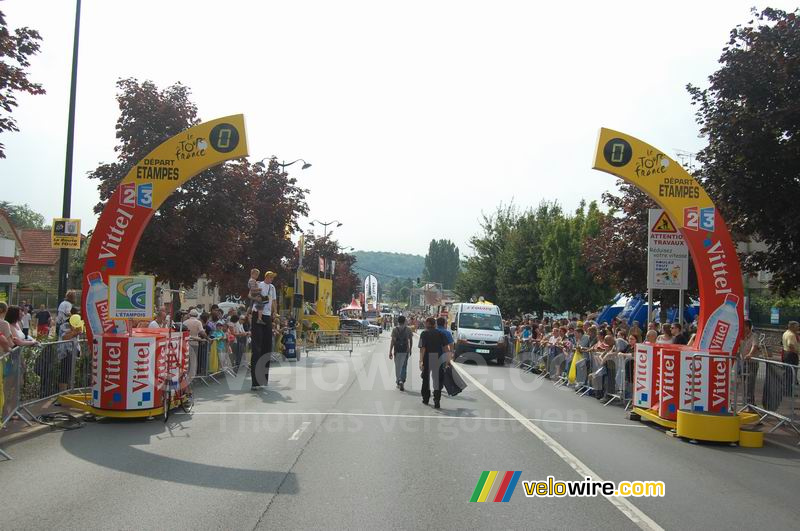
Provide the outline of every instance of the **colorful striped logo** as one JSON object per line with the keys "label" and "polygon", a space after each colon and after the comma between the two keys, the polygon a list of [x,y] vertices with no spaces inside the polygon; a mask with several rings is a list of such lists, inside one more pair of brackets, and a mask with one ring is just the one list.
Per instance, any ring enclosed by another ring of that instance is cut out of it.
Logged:
{"label": "colorful striped logo", "polygon": [[483,502],[487,501],[502,502],[508,502],[513,494],[520,477],[522,471],[508,471],[504,472],[492,471],[483,471],[470,499],[469,502]]}

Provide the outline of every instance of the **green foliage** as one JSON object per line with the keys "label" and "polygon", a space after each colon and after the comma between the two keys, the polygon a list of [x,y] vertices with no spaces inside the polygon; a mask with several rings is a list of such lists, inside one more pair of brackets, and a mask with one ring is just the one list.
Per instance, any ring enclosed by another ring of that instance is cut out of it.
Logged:
{"label": "green foliage", "polygon": [[[11,116],[13,109],[18,106],[15,94],[19,92],[34,95],[45,94],[41,84],[29,82],[27,70],[30,65],[29,58],[39,52],[41,38],[40,34],[35,30],[26,27],[18,28],[12,33],[8,28],[4,14],[0,10],[0,133],[7,131],[19,131],[16,122]],[[0,158],[5,158],[4,144],[0,143]]]}
{"label": "green foliage", "polygon": [[405,279],[393,278],[389,284],[387,292],[389,299],[395,302],[408,302],[413,284],[413,280],[410,278]]}
{"label": "green foliage", "polygon": [[445,239],[438,240],[432,239],[429,245],[429,251],[425,258],[425,267],[422,274],[423,280],[442,284],[442,289],[453,289],[455,286],[460,267],[459,250],[455,244],[449,240]]}
{"label": "green foliage", "polygon": [[541,312],[552,308],[542,299],[540,273],[544,265],[543,256],[543,244],[546,236],[555,226],[556,221],[562,217],[561,207],[556,203],[543,202],[534,210],[528,210],[520,216],[513,228],[504,239],[503,247],[498,256],[497,272],[498,290],[497,303],[516,314],[533,311]]}
{"label": "green foliage", "polygon": [[595,282],[585,264],[581,251],[583,242],[599,233],[600,225],[604,216],[599,210],[596,202],[589,203],[588,212],[584,201],[573,217],[560,217],[554,221],[552,229],[546,234],[542,247],[542,258],[543,266],[540,272],[540,290],[543,301],[554,308],[563,309],[570,309],[583,312],[595,309],[611,298],[613,291],[607,284]]}
{"label": "green foliage", "polygon": [[13,225],[18,229],[45,229],[46,225],[44,216],[34,210],[27,204],[20,205],[5,201],[0,201],[0,210],[4,210],[7,214]]}
{"label": "green foliage", "polygon": [[391,252],[369,251],[355,251],[353,254],[358,261],[354,267],[359,274],[362,280],[369,274],[374,274],[379,281],[379,285],[386,287],[391,283],[392,279],[415,279],[422,276],[424,265],[424,257],[417,255]]}
{"label": "green foliage", "polygon": [[500,305],[507,315],[516,315],[527,312],[562,311],[584,311],[595,308],[610,298],[611,290],[593,279],[584,262],[581,249],[586,239],[597,235],[603,216],[596,203],[582,204],[573,217],[565,214],[557,203],[544,201],[536,208],[519,213],[513,206],[500,206],[492,216],[484,216],[482,224],[483,233],[472,238],[470,242],[475,254],[464,261],[464,269],[458,282],[457,293],[464,300],[481,296]]}
{"label": "green foliage", "polygon": [[498,292],[498,257],[505,246],[507,237],[511,233],[520,217],[513,204],[508,206],[500,205],[492,215],[482,214],[481,227],[483,232],[470,238],[469,244],[473,254],[462,261],[462,272],[457,279],[455,291],[463,301],[482,297],[490,301],[496,301]]}
{"label": "green foliage", "polygon": [[84,239],[79,250],[72,250],[69,255],[68,282],[68,289],[80,289],[81,287],[84,268],[87,253],[91,238],[91,234],[86,238]]}
{"label": "green foliage", "polygon": [[772,288],[784,294],[800,285],[800,270],[797,266],[797,257],[800,252],[800,218],[797,214],[798,176],[800,172],[800,113],[796,110],[800,97],[800,19],[797,14],[769,8],[759,13],[753,10],[753,20],[734,28],[719,60],[720,68],[710,76],[708,89],[686,86],[699,110],[695,113],[703,135],[708,139],[708,146],[697,154],[702,166],[698,177],[721,210],[726,221],[740,237],[754,237],[767,244],[767,251],[754,253],[746,257],[743,268],[752,273],[762,270],[772,271]]}

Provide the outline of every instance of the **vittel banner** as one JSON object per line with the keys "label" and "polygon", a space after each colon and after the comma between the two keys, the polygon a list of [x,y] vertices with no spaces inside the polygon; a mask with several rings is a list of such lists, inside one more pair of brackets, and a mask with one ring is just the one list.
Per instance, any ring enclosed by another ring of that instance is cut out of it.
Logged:
{"label": "vittel banner", "polygon": [[728,413],[730,406],[731,359],[725,356],[713,357],[707,352],[689,351],[683,351],[681,355],[680,409],[685,411],[719,413]]}
{"label": "vittel banner", "polygon": [[659,366],[660,360],[656,359],[653,345],[642,343],[637,343],[634,358],[634,405],[643,408],[650,408],[657,403],[657,385]]}
{"label": "vittel banner", "polygon": [[659,390],[658,413],[659,417],[669,420],[676,420],[679,405],[681,380],[681,351],[677,349],[663,349],[660,358]]}
{"label": "vittel banner", "polygon": [[156,386],[155,376],[156,360],[156,337],[134,337],[128,339],[128,358],[127,371],[129,383],[127,389],[126,397],[127,409],[148,409],[154,407],[154,398]]}
{"label": "vittel banner", "polygon": [[127,371],[128,363],[128,336],[121,336],[105,335],[101,342],[99,365],[99,396],[93,396],[93,406],[105,409],[126,409],[126,405],[128,393]]}

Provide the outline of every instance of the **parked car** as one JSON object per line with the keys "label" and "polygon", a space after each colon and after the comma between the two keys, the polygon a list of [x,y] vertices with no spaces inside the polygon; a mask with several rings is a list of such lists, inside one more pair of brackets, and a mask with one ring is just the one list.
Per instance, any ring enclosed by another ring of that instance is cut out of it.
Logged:
{"label": "parked car", "polygon": [[382,331],[380,327],[367,322],[354,319],[340,319],[340,329],[343,331],[347,331],[363,333],[365,332],[371,335],[379,335]]}

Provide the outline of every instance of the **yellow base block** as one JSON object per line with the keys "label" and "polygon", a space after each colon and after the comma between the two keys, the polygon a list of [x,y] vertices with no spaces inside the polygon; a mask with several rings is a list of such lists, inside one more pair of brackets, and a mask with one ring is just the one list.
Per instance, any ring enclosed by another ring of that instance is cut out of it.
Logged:
{"label": "yellow base block", "polygon": [[718,442],[739,442],[740,417],[736,415],[721,415],[683,411],[678,411],[677,418],[677,436],[701,441]]}
{"label": "yellow base block", "polygon": [[739,446],[749,448],[759,448],[763,447],[764,439],[764,433],[760,431],[741,430],[739,433]]}
{"label": "yellow base block", "polygon": [[756,413],[748,412],[743,411],[738,414],[740,421],[742,425],[752,424],[757,422],[761,419],[761,415]]}
{"label": "yellow base block", "polygon": [[[159,416],[163,414],[163,407],[139,410],[108,410],[93,407],[88,401],[89,399],[88,395],[80,394],[74,394],[72,395],[61,395],[58,400],[63,405],[76,408],[93,414],[97,416],[113,418],[143,418]],[[179,399],[173,399],[172,408],[180,404]]]}
{"label": "yellow base block", "polygon": [[645,409],[634,407],[632,411],[640,416],[643,420],[647,421],[652,422],[666,428],[671,429],[676,429],[676,422],[659,417],[655,411],[649,409]]}

